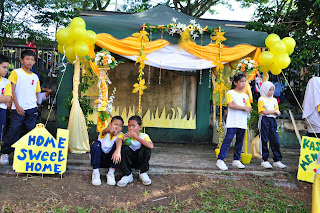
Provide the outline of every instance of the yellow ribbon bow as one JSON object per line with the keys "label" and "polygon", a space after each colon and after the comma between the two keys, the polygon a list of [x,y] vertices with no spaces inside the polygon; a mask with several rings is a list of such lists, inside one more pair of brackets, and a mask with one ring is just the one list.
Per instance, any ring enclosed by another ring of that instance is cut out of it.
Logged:
{"label": "yellow ribbon bow", "polygon": [[217,82],[215,82],[215,88],[213,93],[215,93],[219,91],[219,92],[223,92],[223,91],[228,89],[224,84],[223,80],[220,84]]}

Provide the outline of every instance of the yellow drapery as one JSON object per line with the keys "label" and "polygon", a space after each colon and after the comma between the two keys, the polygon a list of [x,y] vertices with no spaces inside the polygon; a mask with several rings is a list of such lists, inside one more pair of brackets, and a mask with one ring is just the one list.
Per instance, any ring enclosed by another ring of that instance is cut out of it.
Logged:
{"label": "yellow drapery", "polygon": [[[96,45],[102,48],[104,48],[111,52],[116,54],[129,56],[140,55],[140,50],[141,44],[142,43],[138,42],[136,37],[128,37],[124,39],[117,39],[111,35],[109,34],[102,33],[97,35],[97,40]],[[161,39],[160,39],[153,41],[145,42],[145,46],[144,53],[148,54],[155,51],[160,49],[168,45],[169,43],[168,41]]]}
{"label": "yellow drapery", "polygon": [[[124,39],[117,39],[111,35],[106,33],[102,33],[97,35],[98,39],[96,43],[99,47],[104,48],[113,53],[121,55],[131,56],[140,54],[140,44],[135,37],[128,37]],[[219,51],[219,47],[214,43],[209,44],[205,46],[201,46],[191,41],[181,42],[180,44],[183,48],[191,54],[203,59],[214,61],[218,55]],[[224,61],[233,61],[244,57],[256,50],[261,48],[256,47],[246,44],[242,44],[233,47],[229,47],[223,46],[222,54]],[[158,50],[168,45],[170,43],[163,39],[159,39],[154,41],[145,42],[145,46],[144,53],[147,54]]]}

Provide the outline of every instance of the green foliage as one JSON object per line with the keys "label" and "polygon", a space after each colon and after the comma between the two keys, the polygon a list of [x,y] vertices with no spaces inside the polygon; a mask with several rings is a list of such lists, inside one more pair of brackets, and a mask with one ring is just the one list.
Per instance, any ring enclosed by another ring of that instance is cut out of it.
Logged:
{"label": "green foliage", "polygon": [[[166,0],[158,1],[156,5],[154,1],[148,0],[127,0],[125,4],[120,7],[119,11],[134,13],[143,11],[149,9],[158,5],[159,4],[165,4],[171,7],[176,10],[186,14],[197,18],[203,15],[208,12],[214,15],[215,11],[213,7],[219,4],[222,4],[231,9],[232,9],[232,5],[226,0],[215,0],[211,1],[207,0],[206,1],[200,0],[196,0],[192,1],[188,0]],[[242,7],[248,7],[254,4],[266,3],[270,0],[237,0],[235,1],[240,2]]]}
{"label": "green foliage", "polygon": [[262,31],[269,33],[277,33],[281,38],[289,36],[294,38],[297,43],[293,54],[290,56],[292,61],[289,67],[284,72],[284,74],[288,75],[287,70],[294,69],[300,71],[302,67],[307,67],[309,74],[313,74],[316,72],[310,73],[310,71],[315,71],[317,70],[308,69],[314,66],[314,64],[319,64],[320,56],[320,42],[319,38],[320,34],[319,30],[320,18],[320,5],[319,1],[309,0],[291,0],[287,1],[277,1],[277,5],[274,0],[272,4],[264,5],[259,5],[253,18],[253,22],[248,22],[246,28],[251,30]]}

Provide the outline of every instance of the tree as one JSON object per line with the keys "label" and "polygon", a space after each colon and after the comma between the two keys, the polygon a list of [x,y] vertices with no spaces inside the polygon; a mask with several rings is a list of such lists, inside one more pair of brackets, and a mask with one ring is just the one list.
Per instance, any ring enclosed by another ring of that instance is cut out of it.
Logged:
{"label": "tree", "polygon": [[[223,4],[232,9],[232,5],[226,0],[164,0],[157,4],[165,4],[175,9],[176,10],[191,16],[198,18],[205,14],[207,11],[214,14],[213,6],[219,4]],[[146,0],[127,0],[127,4],[123,5],[118,11],[131,12],[140,12],[144,10],[149,9],[157,5],[151,3],[154,1]],[[240,2],[242,7],[248,7],[254,4],[266,3],[270,0],[237,0],[235,1]]]}
{"label": "tree", "polygon": [[[62,0],[0,0],[0,38],[1,36],[0,45],[1,50],[6,40],[15,37],[20,38],[27,34],[30,34],[39,36],[42,38],[46,38],[50,35],[45,31],[39,30],[35,30],[33,26],[36,23],[41,23],[41,14],[55,13],[51,11],[58,11],[61,13],[63,13],[70,9],[70,5],[75,4],[79,2],[79,0],[72,0],[67,2]],[[40,22],[38,22],[37,18],[40,18]]]}
{"label": "tree", "polygon": [[319,29],[320,17],[320,0],[275,0],[269,5],[260,5],[257,10],[253,18],[254,21],[247,24],[246,28],[251,30],[262,31],[269,33],[276,33],[282,38],[288,36],[293,37],[297,43],[294,53],[290,56],[292,61],[289,67],[299,70],[303,67],[310,67],[314,64],[319,64],[320,54],[319,45],[320,47],[320,33]]}

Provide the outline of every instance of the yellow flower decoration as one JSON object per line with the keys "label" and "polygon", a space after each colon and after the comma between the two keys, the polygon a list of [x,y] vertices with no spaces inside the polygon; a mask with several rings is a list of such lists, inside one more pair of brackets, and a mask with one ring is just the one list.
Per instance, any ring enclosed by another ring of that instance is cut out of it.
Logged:
{"label": "yellow flower decoration", "polygon": [[143,41],[141,40],[149,41],[149,39],[147,35],[150,34],[144,30],[143,30],[141,31],[139,32],[141,33],[136,33],[132,34],[133,37],[137,37],[137,41],[141,43]]}
{"label": "yellow flower decoration", "polygon": [[216,58],[216,59],[212,64],[216,66],[216,70],[219,71],[220,69],[224,69],[224,64],[222,63],[224,59],[222,58]]}
{"label": "yellow flower decoration", "polygon": [[215,40],[217,41],[215,42],[217,45],[221,42],[225,41],[226,39],[224,36],[225,32],[215,32],[215,36],[214,36],[210,39]]}
{"label": "yellow flower decoration", "polygon": [[219,91],[220,92],[224,92],[222,91],[227,90],[229,89],[225,86],[223,80],[220,85],[218,82],[215,82],[215,88],[213,93],[215,93]]}
{"label": "yellow flower decoration", "polygon": [[106,111],[106,107],[100,107],[99,106],[98,111]]}
{"label": "yellow flower decoration", "polygon": [[139,81],[139,85],[138,83],[136,83],[133,85],[134,89],[133,89],[132,93],[137,93],[139,90],[139,95],[142,95],[143,94],[143,90],[144,90],[148,87],[144,85],[145,83],[145,79],[143,79]]}
{"label": "yellow flower decoration", "polygon": [[137,56],[137,59],[135,63],[140,63],[142,69],[144,69],[145,65],[144,61],[147,60],[149,59],[147,59],[145,54],[141,54],[138,58]]}
{"label": "yellow flower decoration", "polygon": [[188,29],[191,30],[195,29],[194,28],[192,25],[188,25]]}

